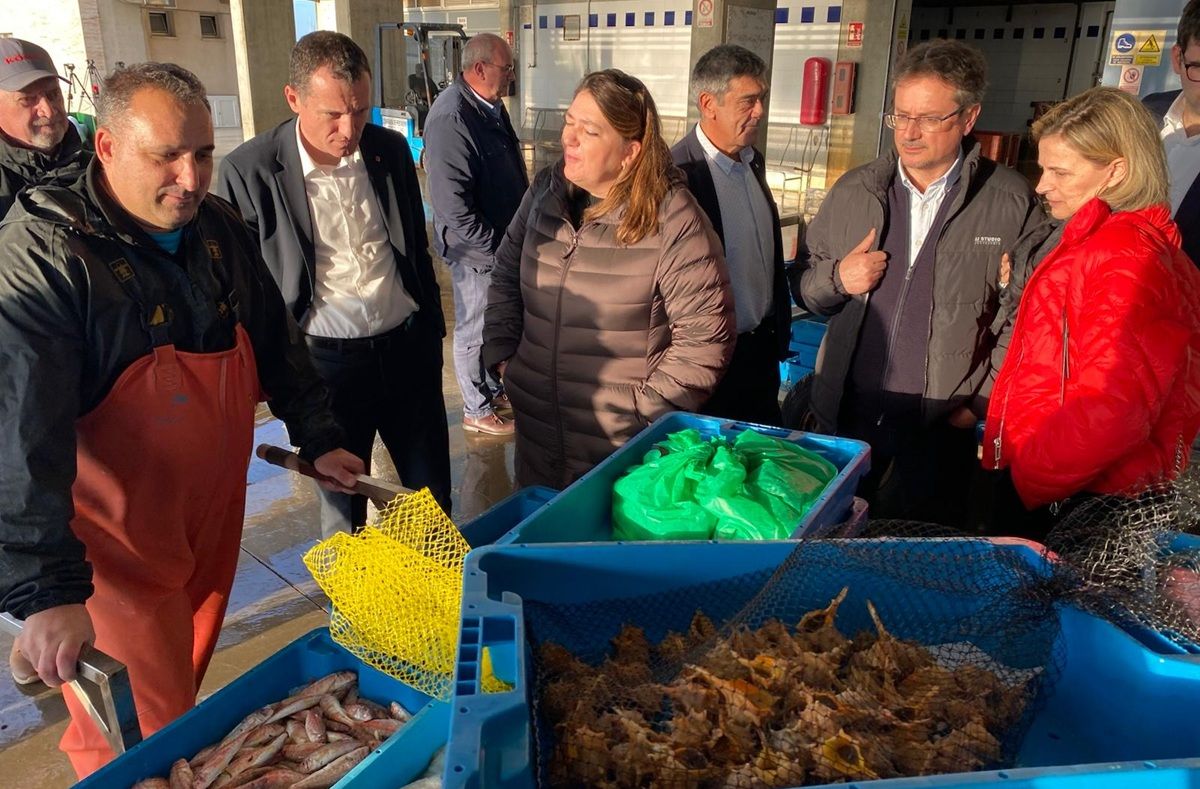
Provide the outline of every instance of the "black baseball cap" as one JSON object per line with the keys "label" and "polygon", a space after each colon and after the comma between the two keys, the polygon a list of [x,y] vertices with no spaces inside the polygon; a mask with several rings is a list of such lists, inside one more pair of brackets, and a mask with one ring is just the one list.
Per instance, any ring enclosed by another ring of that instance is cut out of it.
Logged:
{"label": "black baseball cap", "polygon": [[0,38],[0,90],[13,92],[22,90],[35,81],[49,77],[62,78],[57,72],[50,56],[43,48],[30,42],[14,38]]}

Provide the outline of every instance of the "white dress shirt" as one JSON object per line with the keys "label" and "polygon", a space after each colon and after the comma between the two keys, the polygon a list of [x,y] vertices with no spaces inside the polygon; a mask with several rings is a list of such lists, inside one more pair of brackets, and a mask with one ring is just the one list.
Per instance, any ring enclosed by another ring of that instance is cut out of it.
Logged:
{"label": "white dress shirt", "polygon": [[773,303],[774,269],[774,239],[770,206],[758,180],[750,165],[755,154],[752,147],[743,148],[737,161],[722,153],[709,139],[698,123],[694,130],[706,157],[717,195],[724,238],[725,257],[734,297],[737,332],[742,333],[756,329],[770,311]]}
{"label": "white dress shirt", "polygon": [[1161,135],[1167,162],[1167,168],[1170,180],[1170,198],[1172,216],[1176,213],[1190,188],[1200,174],[1200,133],[1189,138],[1182,118],[1184,100],[1182,92],[1175,100],[1165,115]]}
{"label": "white dress shirt", "polygon": [[403,287],[385,225],[383,215],[359,149],[332,166],[317,165],[308,153],[300,137],[300,125],[296,123],[296,137],[312,225],[316,267],[315,286],[311,305],[300,327],[309,335],[341,339],[370,337],[385,333],[406,321],[419,307]]}
{"label": "white dress shirt", "polygon": [[934,221],[950,188],[960,179],[963,157],[960,149],[958,156],[949,169],[938,178],[929,184],[923,194],[908,177],[901,162],[897,164],[900,180],[909,193],[910,205],[909,228],[909,249],[908,266],[914,266]]}

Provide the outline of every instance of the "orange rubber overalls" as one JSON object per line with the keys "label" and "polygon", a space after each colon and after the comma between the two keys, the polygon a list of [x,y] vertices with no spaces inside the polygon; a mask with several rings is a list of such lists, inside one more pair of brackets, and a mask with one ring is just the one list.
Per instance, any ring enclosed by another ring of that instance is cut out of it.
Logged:
{"label": "orange rubber overalls", "polygon": [[[96,647],[126,664],[143,736],[148,736],[191,709],[218,638],[237,564],[244,516],[247,468],[253,439],[254,415],[260,392],[254,354],[246,331],[238,323],[234,348],[216,353],[180,353],[170,342],[164,325],[143,317],[154,350],[125,369],[101,405],[77,420],[77,476],[72,490],[75,514],[70,527],[83,544],[93,569],[94,595],[85,603],[96,630]],[[64,694],[72,720],[59,744],[81,779],[114,758],[104,738],[71,694]],[[132,272],[114,270],[127,292],[149,316]],[[234,296],[217,306],[237,312]]]}

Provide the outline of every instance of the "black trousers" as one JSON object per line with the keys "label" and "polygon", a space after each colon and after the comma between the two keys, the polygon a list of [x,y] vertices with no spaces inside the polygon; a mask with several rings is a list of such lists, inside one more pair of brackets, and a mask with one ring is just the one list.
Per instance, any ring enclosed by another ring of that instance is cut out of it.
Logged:
{"label": "black trousers", "polygon": [[850,419],[840,434],[865,441],[872,446],[871,470],[859,485],[858,495],[868,501],[870,519],[904,519],[938,524],[960,530],[969,530],[971,496],[980,469],[974,429],[959,429],[944,422],[926,427],[915,413],[911,418],[891,420],[880,426]]}
{"label": "black trousers", "polygon": [[[428,486],[448,515],[451,510],[451,491],[448,430],[442,387],[442,338],[418,318],[406,326],[373,338],[342,340],[308,337],[308,343],[315,367],[331,391],[334,415],[347,433],[347,449],[362,459],[370,469],[371,452],[377,433],[390,455],[403,485],[415,490]],[[360,528],[366,521],[367,497],[333,493],[320,489],[323,535]]]}
{"label": "black trousers", "polygon": [[779,401],[780,376],[779,371],[779,348],[773,317],[767,317],[758,329],[738,335],[733,357],[724,377],[707,403],[699,409],[702,414],[778,427],[782,422]]}

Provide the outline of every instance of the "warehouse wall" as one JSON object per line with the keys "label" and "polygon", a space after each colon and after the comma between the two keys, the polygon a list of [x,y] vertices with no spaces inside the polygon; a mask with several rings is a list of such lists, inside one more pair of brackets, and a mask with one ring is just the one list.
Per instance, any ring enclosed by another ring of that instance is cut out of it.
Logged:
{"label": "warehouse wall", "polygon": [[958,8],[914,8],[910,42],[914,43],[932,38],[950,38],[963,40],[981,49],[988,61],[991,83],[978,125],[980,129],[1009,132],[1024,132],[1033,114],[1031,102],[1060,100],[1094,85],[1098,61],[1106,44],[1103,27],[1114,3],[1098,2],[1083,4],[1077,23],[1077,5],[1069,3],[1003,6],[969,6]]}

